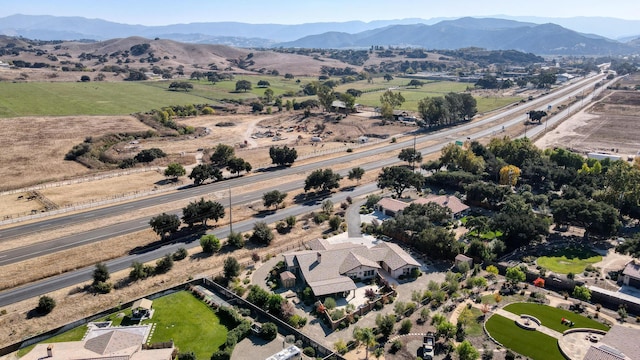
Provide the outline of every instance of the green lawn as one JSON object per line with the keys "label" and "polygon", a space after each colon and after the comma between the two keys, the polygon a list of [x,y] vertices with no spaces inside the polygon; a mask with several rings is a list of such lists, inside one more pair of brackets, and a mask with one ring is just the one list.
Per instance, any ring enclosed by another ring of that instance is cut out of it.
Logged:
{"label": "green lawn", "polygon": [[154,318],[145,322],[156,322],[156,329],[151,339],[152,343],[173,340],[181,352],[193,351],[198,359],[208,359],[226,340],[228,330],[222,325],[214,311],[187,291],[183,291],[154,300],[153,305],[155,311]]}
{"label": "green lawn", "polygon": [[557,339],[541,333],[537,331],[526,330],[519,327],[513,321],[499,315],[493,314],[487,321],[485,325],[487,330],[491,335],[496,340],[506,347],[520,354],[531,358],[535,360],[566,360],[560,352],[558,348]]}
{"label": "green lawn", "polygon": [[207,102],[204,98],[196,94],[172,91],[167,91],[168,83],[162,82],[165,87],[149,86],[147,82],[93,82],[85,83],[55,82],[49,83],[45,82],[19,83],[0,82],[0,117],[37,116],[99,115],[120,115],[157,109],[169,105],[182,105]]}
{"label": "green lawn", "polygon": [[[83,325],[63,333],[50,338],[41,343],[50,343],[63,342],[78,341],[82,339],[87,330],[87,325]],[[17,352],[18,357],[22,357],[34,348],[37,344],[34,344],[27,347],[21,349]]]}
{"label": "green lawn", "polygon": [[465,331],[466,335],[471,337],[480,336],[483,334],[483,330],[482,326],[483,320],[483,316],[482,311],[474,307],[470,309],[464,309],[459,318],[460,319],[466,319],[465,324]]}
{"label": "green lawn", "polygon": [[563,249],[551,254],[537,258],[537,264],[544,268],[557,273],[568,274],[569,272],[574,273],[580,273],[584,271],[587,265],[593,264],[602,261],[602,256],[585,247],[573,247]]}
{"label": "green lawn", "polygon": [[[257,88],[258,81],[266,80],[276,96],[300,91],[304,85],[312,81],[317,81],[317,77],[302,77],[286,81],[283,76],[261,75],[234,76],[232,81],[224,81],[213,84],[205,80],[175,80],[128,82],[32,82],[22,83],[0,82],[0,117],[94,115],[121,115],[158,109],[164,106],[210,103],[225,99],[236,100],[248,100],[263,96],[266,88]],[[426,97],[444,96],[448,92],[463,92],[471,84],[442,81],[426,81],[424,86],[416,88],[403,88],[399,90],[407,100],[400,108],[417,112],[418,101]],[[410,80],[403,78],[396,78],[389,82],[379,79],[369,83],[365,80],[339,85],[335,90],[340,93],[352,88],[363,91],[372,90],[376,91],[364,94],[356,100],[359,104],[373,106],[380,106],[379,97],[387,88],[406,85]],[[486,112],[519,101],[519,98],[505,98],[490,97],[477,99],[479,113]],[[194,89],[188,92],[176,91],[168,91],[169,84],[174,81],[190,81]],[[240,80],[249,80],[253,86],[252,90],[245,92],[235,92],[235,83]],[[294,97],[298,102],[317,97]],[[340,78],[332,78],[336,82],[340,82]]]}
{"label": "green lawn", "polygon": [[567,310],[551,307],[546,305],[531,303],[513,303],[504,307],[505,310],[518,315],[525,314],[533,316],[540,320],[543,326],[547,327],[562,333],[570,328],[568,326],[561,324],[561,319],[564,318],[568,319],[574,322],[574,328],[590,328],[608,331],[609,327],[595,320],[583,316]]}
{"label": "green lawn", "polygon": [[[208,359],[226,340],[228,329],[220,324],[218,317],[211,308],[185,290],[176,293],[158,298],[153,301],[154,314],[153,319],[145,320],[142,324],[155,323],[156,327],[151,339],[151,343],[164,342],[173,339],[176,347],[182,352],[194,351],[197,359]],[[84,325],[42,342],[46,343],[81,340],[88,328]],[[130,308],[105,317],[96,321],[111,320],[113,326],[125,325],[129,324]],[[34,347],[33,346],[20,350],[19,356],[24,355]],[[124,312],[124,317],[116,315]]]}
{"label": "green lawn", "polygon": [[[466,90],[468,86],[472,86],[472,84],[444,81],[436,81],[432,82],[427,82],[424,86],[415,88],[404,88],[393,91],[401,92],[406,101],[402,104],[401,108],[405,110],[414,111],[418,111],[418,102],[427,97],[434,97],[443,96],[450,92],[462,92]],[[476,99],[479,114],[500,108],[510,104],[519,102],[522,98],[514,97],[484,97]],[[356,86],[355,84],[360,84],[361,82],[347,84],[339,86],[337,91],[344,91],[349,88],[356,88],[360,90],[373,89],[383,89],[399,85],[394,83],[400,82],[402,85],[406,85],[409,81],[408,79],[394,79],[387,84],[386,82]],[[384,90],[380,91],[366,93],[357,99],[357,103],[370,106],[380,106],[379,100]]]}

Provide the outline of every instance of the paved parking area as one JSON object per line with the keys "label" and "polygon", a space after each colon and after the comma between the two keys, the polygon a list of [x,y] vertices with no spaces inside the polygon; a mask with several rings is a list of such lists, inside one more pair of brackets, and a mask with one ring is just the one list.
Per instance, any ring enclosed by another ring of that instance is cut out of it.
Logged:
{"label": "paved parking area", "polygon": [[291,345],[287,344],[283,336],[279,335],[273,340],[269,342],[256,336],[252,335],[237,343],[231,356],[231,360],[244,360],[265,359],[277,353],[286,347]]}

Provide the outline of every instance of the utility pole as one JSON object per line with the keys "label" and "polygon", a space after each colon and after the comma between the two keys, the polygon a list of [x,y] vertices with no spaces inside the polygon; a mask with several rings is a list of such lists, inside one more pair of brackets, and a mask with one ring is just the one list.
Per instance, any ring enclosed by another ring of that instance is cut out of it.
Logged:
{"label": "utility pole", "polygon": [[415,172],[415,163],[417,155],[416,150],[416,139],[417,135],[414,134],[413,150],[414,150],[413,154],[412,165],[412,172]]}
{"label": "utility pole", "polygon": [[231,189],[230,184],[228,188],[229,192],[229,218],[230,234],[233,233],[232,224],[232,210],[231,193]]}

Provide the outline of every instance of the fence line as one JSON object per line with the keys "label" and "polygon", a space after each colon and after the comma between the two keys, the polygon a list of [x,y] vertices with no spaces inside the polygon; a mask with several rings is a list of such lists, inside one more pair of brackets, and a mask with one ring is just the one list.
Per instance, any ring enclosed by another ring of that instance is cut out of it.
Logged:
{"label": "fence line", "polygon": [[35,219],[41,218],[54,215],[106,205],[123,201],[124,200],[134,199],[160,193],[174,190],[183,185],[181,181],[177,183],[173,183],[171,187],[154,189],[143,191],[140,190],[121,194],[114,195],[99,199],[88,200],[83,202],[66,205],[55,210],[38,212],[34,211],[8,215],[5,215],[0,222],[0,226]]}
{"label": "fence line", "polygon": [[290,334],[301,340],[304,345],[312,347],[316,351],[316,355],[322,355],[325,359],[333,355],[337,359],[344,359],[341,355],[336,353],[325,345],[313,339],[309,336],[290,325],[281,319],[267,312],[263,309],[255,305],[212,280],[208,278],[202,278],[203,285],[213,291],[227,298],[228,302],[237,306],[241,306],[247,308],[263,317],[268,319],[277,325],[281,334],[286,335]]}
{"label": "fence line", "polygon": [[36,190],[41,190],[54,187],[59,187],[79,183],[95,181],[105,179],[129,175],[137,173],[152,171],[161,171],[162,167],[145,167],[147,168],[132,169],[124,171],[114,172],[99,174],[72,179],[49,183],[36,185],[18,189],[1,191],[0,196],[14,194]]}

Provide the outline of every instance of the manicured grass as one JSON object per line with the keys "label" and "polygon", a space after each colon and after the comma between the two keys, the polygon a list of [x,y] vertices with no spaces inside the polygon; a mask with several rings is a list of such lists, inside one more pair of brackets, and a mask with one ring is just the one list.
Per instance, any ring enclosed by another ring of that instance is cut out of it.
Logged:
{"label": "manicured grass", "polygon": [[573,247],[559,250],[546,256],[539,257],[537,260],[538,265],[556,273],[568,274],[569,272],[574,273],[580,273],[584,271],[587,265],[593,264],[602,261],[602,256],[585,247]]}
{"label": "manicured grass", "polygon": [[169,82],[161,82],[164,86],[148,86],[146,82],[104,82],[72,83],[68,82],[16,83],[0,82],[0,117],[39,116],[98,115],[120,115],[147,111],[169,105],[182,105],[207,102],[204,98],[196,94],[172,91],[167,91]]}
{"label": "manicured grass", "polygon": [[151,343],[160,342],[165,342],[173,339],[176,346],[183,352],[193,351],[198,359],[208,359],[226,340],[228,330],[220,323],[219,319],[212,309],[185,290],[177,293],[154,300],[153,305],[155,312],[153,319],[145,321],[156,323],[155,331],[151,339]]}
{"label": "manicured grass", "polygon": [[495,339],[503,345],[518,353],[536,360],[563,360],[565,359],[558,349],[557,339],[541,333],[537,331],[526,330],[519,327],[511,320],[495,314],[488,319],[485,325],[487,330],[491,335]]}
{"label": "manicured grass", "polygon": [[568,326],[561,324],[561,319],[564,318],[574,322],[574,328],[590,328],[608,331],[609,327],[595,320],[583,316],[567,310],[551,307],[546,305],[531,303],[513,303],[504,307],[505,310],[518,315],[525,314],[533,316],[540,320],[543,326],[547,327],[562,333],[570,328]]}
{"label": "manicured grass", "polygon": [[[194,352],[197,359],[209,359],[214,352],[218,350],[220,346],[226,342],[228,330],[225,326],[221,325],[217,316],[211,308],[185,290],[176,293],[158,298],[153,301],[153,307],[155,311],[153,318],[142,322],[144,324],[156,323],[156,327],[151,339],[151,343],[166,342],[172,339],[181,352]],[[77,341],[82,339],[87,329],[86,324],[47,340],[42,343]],[[112,321],[112,326],[131,325],[130,321],[131,309],[126,309],[104,317],[95,321]],[[22,356],[32,349],[35,345],[20,350],[18,354]],[[124,317],[117,314],[124,313]]]}
{"label": "manicured grass", "polygon": [[[81,340],[85,334],[87,330],[87,325],[83,325],[63,333],[50,338],[41,343],[49,343],[64,342],[77,341]],[[21,349],[17,352],[18,357],[22,357],[34,348],[37,344],[34,344],[27,347]]]}

